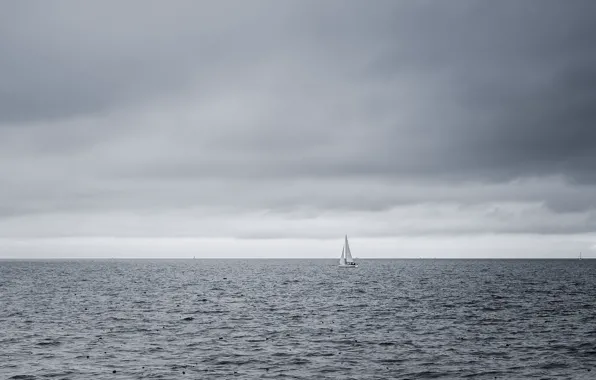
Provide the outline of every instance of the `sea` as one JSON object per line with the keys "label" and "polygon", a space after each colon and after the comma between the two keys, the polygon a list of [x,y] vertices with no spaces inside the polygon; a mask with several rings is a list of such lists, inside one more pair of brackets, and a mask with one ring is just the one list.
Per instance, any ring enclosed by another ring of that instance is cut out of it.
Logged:
{"label": "sea", "polygon": [[336,260],[158,260],[0,261],[0,379],[420,379],[596,379],[596,260],[359,260],[359,268],[339,268]]}

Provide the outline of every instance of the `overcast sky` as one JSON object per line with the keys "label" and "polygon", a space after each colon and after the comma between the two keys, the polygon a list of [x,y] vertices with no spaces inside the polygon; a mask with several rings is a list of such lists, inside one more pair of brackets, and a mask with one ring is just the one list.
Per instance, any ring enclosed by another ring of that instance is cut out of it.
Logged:
{"label": "overcast sky", "polygon": [[355,257],[569,257],[596,255],[596,2],[592,0],[306,1],[24,1],[5,1],[0,4],[0,257],[267,257],[278,256],[339,257],[344,233],[350,235]]}

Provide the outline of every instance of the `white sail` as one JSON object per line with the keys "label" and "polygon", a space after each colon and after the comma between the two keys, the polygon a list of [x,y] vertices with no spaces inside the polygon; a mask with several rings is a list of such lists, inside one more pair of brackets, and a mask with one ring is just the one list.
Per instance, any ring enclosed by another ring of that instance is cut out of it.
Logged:
{"label": "white sail", "polygon": [[345,256],[345,247],[342,248],[342,252],[339,262],[340,260],[340,265],[345,265],[346,261]]}
{"label": "white sail", "polygon": [[345,258],[347,262],[353,262],[353,261],[349,245],[347,237],[347,234],[345,237],[345,248],[344,246],[345,252]]}

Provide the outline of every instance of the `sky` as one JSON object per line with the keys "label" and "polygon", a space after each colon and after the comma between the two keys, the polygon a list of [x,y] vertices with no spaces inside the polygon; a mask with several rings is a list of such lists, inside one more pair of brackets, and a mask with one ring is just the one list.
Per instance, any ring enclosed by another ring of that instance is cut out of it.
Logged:
{"label": "sky", "polygon": [[499,258],[596,256],[596,13],[596,2],[589,0],[352,1],[348,0],[154,1],[113,0],[89,2],[25,0],[0,3],[0,258],[179,257],[339,257],[345,233],[349,236],[353,255],[362,258]]}

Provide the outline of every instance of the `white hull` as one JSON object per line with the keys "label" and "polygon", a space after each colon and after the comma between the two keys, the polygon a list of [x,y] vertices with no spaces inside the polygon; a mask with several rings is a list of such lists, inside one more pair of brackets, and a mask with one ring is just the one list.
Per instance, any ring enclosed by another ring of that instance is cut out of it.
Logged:
{"label": "white hull", "polygon": [[347,264],[340,264],[339,267],[342,268],[357,268],[358,266],[358,264],[351,265]]}

